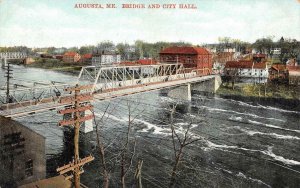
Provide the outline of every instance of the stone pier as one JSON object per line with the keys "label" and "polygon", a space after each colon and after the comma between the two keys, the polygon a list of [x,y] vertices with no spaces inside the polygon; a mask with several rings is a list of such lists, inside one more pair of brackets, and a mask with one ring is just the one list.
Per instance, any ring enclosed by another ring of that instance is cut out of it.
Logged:
{"label": "stone pier", "polygon": [[222,83],[221,77],[219,76],[217,76],[212,79],[201,82],[195,83],[192,85],[192,90],[204,92],[208,92],[215,93],[218,89]]}
{"label": "stone pier", "polygon": [[178,99],[191,101],[191,84],[189,83],[190,84],[175,87],[170,89],[169,93],[168,91],[168,96],[172,98]]}
{"label": "stone pier", "polygon": [[5,66],[7,66],[7,59],[5,58],[1,59],[0,60],[2,70],[3,68],[4,70]]}
{"label": "stone pier", "polygon": [[220,86],[222,82],[220,76],[216,76],[210,79],[192,83],[189,83],[185,85],[178,86],[171,88],[168,92],[168,96],[175,99],[179,99],[184,100],[191,101],[191,90],[199,91],[204,92],[208,92],[215,93]]}

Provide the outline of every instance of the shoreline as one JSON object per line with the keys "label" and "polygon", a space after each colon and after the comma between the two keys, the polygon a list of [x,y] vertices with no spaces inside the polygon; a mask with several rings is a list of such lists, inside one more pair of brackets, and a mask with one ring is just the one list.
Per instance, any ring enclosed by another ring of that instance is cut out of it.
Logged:
{"label": "shoreline", "polygon": [[298,86],[291,86],[289,85],[270,83],[265,84],[267,85],[261,84],[242,83],[236,84],[234,91],[230,86],[225,86],[224,82],[217,91],[216,94],[221,96],[224,97],[235,97],[254,98],[264,100],[270,99],[271,100],[288,100],[299,101],[300,103],[300,87]]}

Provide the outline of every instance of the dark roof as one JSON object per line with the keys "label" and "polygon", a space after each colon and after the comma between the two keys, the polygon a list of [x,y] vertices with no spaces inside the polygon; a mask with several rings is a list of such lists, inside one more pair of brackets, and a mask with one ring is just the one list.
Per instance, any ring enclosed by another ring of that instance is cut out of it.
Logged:
{"label": "dark roof", "polygon": [[159,53],[162,54],[182,54],[199,55],[210,55],[211,53],[207,50],[205,48],[197,47],[184,47],[172,46],[174,47],[169,47],[164,49]]}

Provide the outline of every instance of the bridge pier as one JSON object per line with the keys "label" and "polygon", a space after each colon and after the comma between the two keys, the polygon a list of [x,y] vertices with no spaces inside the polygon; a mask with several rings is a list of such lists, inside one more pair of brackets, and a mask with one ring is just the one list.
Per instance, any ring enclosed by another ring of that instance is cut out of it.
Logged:
{"label": "bridge pier", "polygon": [[168,93],[167,95],[172,98],[178,99],[191,101],[191,84],[189,83],[186,85],[178,86],[174,88],[171,88]]}
{"label": "bridge pier", "polygon": [[5,69],[5,66],[7,66],[7,60],[8,59],[4,58],[2,59],[1,60],[1,68],[4,69]]}
{"label": "bridge pier", "polygon": [[204,82],[200,82],[193,84],[193,85],[192,89],[197,91],[206,92],[215,93],[218,89],[222,83],[221,78],[220,76],[216,76],[212,79],[203,81]]}
{"label": "bridge pier", "polygon": [[[84,122],[85,123],[81,125],[80,130],[80,131],[84,133],[88,133],[93,131],[93,119],[89,120],[88,120]],[[89,110],[86,110],[85,113],[85,115],[90,115],[93,113]]]}

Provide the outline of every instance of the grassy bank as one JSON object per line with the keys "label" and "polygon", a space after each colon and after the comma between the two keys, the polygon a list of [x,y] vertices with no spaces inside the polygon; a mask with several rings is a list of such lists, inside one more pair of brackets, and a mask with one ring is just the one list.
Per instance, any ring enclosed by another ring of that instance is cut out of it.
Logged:
{"label": "grassy bank", "polygon": [[300,87],[291,86],[287,85],[281,85],[270,83],[266,84],[250,84],[242,83],[244,84],[239,83],[241,84],[236,84],[234,90],[232,89],[231,85],[228,86],[224,84],[218,89],[217,94],[221,95],[230,96],[228,95],[240,96],[251,97],[272,98],[295,99],[300,100]]}

